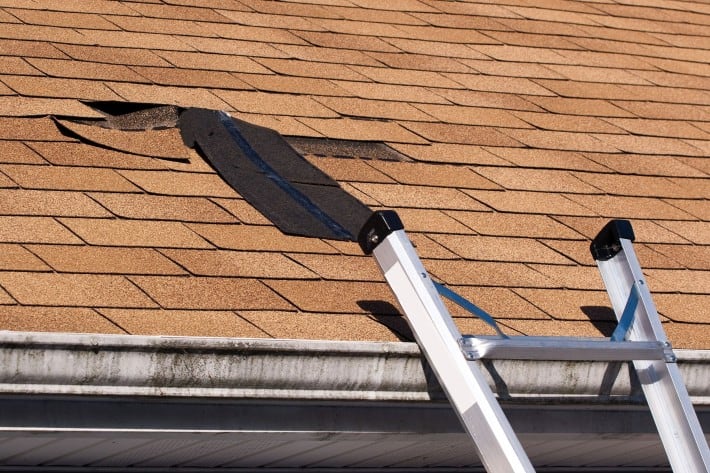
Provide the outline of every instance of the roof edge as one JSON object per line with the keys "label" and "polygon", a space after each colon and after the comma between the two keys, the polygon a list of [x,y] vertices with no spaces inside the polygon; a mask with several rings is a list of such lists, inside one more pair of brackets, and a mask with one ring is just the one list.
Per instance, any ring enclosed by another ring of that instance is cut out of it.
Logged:
{"label": "roof edge", "polygon": [[[343,341],[145,336],[0,331],[0,394],[40,394],[197,397],[298,400],[312,399],[350,401],[416,401],[445,400],[444,395],[415,343],[397,342],[347,342]],[[639,403],[643,401],[640,387],[623,363],[497,360],[479,362],[492,387],[504,402],[576,402],[595,403],[624,402]],[[693,403],[697,405],[710,405],[710,350],[676,350],[679,365]]]}

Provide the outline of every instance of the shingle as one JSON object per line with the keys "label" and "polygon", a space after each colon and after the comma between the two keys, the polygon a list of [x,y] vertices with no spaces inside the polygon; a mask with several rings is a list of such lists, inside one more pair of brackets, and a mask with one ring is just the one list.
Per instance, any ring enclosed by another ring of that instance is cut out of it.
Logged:
{"label": "shingle", "polygon": [[186,272],[153,249],[137,248],[53,245],[28,245],[27,248],[58,272],[80,273],[115,274],[183,274]]}
{"label": "shingle", "polygon": [[485,208],[457,189],[451,188],[391,184],[364,183],[354,183],[354,187],[375,199],[382,205],[389,207],[402,207],[467,210],[485,210]]}
{"label": "shingle", "polygon": [[0,276],[0,284],[23,305],[60,306],[91,307],[154,307],[155,303],[132,283],[122,276],[107,275],[2,272]]}
{"label": "shingle", "polygon": [[394,183],[394,180],[370,165],[370,161],[355,159],[340,158],[320,157],[305,158],[315,166],[337,181]]}
{"label": "shingle", "polygon": [[531,148],[537,148],[557,150],[603,152],[617,152],[619,148],[616,145],[617,141],[605,138],[608,136],[622,136],[620,135],[604,135],[600,134],[594,135],[586,133],[578,133],[558,131],[529,130],[525,129],[502,129],[501,132]]}
{"label": "shingle", "polygon": [[[374,282],[323,281],[270,280],[265,283],[299,309],[306,312],[341,314],[371,313],[373,304],[379,308],[380,313],[395,314],[399,312],[395,305],[395,300],[387,284]],[[318,293],[314,298],[314,291]]]}
{"label": "shingle", "polygon": [[526,169],[502,167],[474,167],[474,171],[506,189],[570,193],[599,193],[598,189],[584,182],[583,175],[578,176],[567,171],[561,170]]}
{"label": "shingle", "polygon": [[0,193],[0,215],[35,216],[71,216],[94,217],[110,217],[109,213],[99,205],[80,192],[73,192],[46,190],[3,189]]}
{"label": "shingle", "polygon": [[280,232],[276,227],[270,226],[235,225],[199,224],[188,224],[190,228],[219,248],[226,249],[257,251],[307,252],[322,253],[334,253],[335,249],[323,241],[318,239],[286,235]]}
{"label": "shingle", "polygon": [[[487,287],[479,287],[464,286],[460,287],[455,287],[451,289],[491,315],[498,322],[505,321],[509,319],[544,319],[549,317],[546,314],[516,293],[521,290],[513,291],[505,288]],[[451,314],[455,317],[460,317],[473,318],[473,315],[467,311],[445,300]]]}
{"label": "shingle", "polygon": [[14,271],[46,271],[50,269],[45,263],[22,246],[17,244],[0,244],[0,269]]}
{"label": "shingle", "polygon": [[605,100],[577,98],[553,97],[536,97],[527,97],[527,100],[537,105],[550,112],[561,114],[601,117],[628,117],[633,115],[630,112],[616,105],[617,102],[612,103]]}
{"label": "shingle", "polygon": [[8,305],[12,305],[16,303],[16,301],[4,290],[0,287],[0,306]]}
{"label": "shingle", "polygon": [[288,115],[302,117],[337,117],[338,115],[332,111],[309,97],[293,95],[275,94],[263,92],[243,91],[220,91],[215,93],[235,109],[242,112],[266,114]]}
{"label": "shingle", "polygon": [[586,215],[593,214],[611,218],[648,219],[690,219],[692,216],[660,200],[646,197],[611,196],[607,195],[591,195],[569,194],[567,197],[571,200],[576,202],[588,209]]}
{"label": "shingle", "polygon": [[157,51],[154,53],[178,68],[193,69],[252,73],[267,73],[268,69],[259,64],[256,60],[247,57],[221,54],[200,53],[183,51]]}
{"label": "shingle", "polygon": [[13,306],[4,307],[0,313],[0,325],[4,329],[25,332],[48,332],[121,334],[126,333],[93,310],[84,308],[45,307]]}
{"label": "shingle", "polygon": [[501,212],[525,213],[555,215],[588,215],[590,210],[564,196],[559,194],[523,191],[509,191],[501,192],[497,191],[475,190],[465,190],[467,194],[486,205]]}
{"label": "shingle", "polygon": [[[248,90],[252,87],[228,72],[223,71],[188,69],[169,67],[133,66],[132,69],[152,83],[160,85],[184,87],[201,87],[208,88]],[[132,81],[135,82],[146,82],[144,81]]]}
{"label": "shingle", "polygon": [[451,251],[468,260],[487,261],[525,262],[536,263],[559,264],[571,264],[570,260],[533,239],[527,238],[517,238],[497,236],[493,237],[474,235],[432,235],[433,239]]}
{"label": "shingle", "polygon": [[559,265],[529,264],[530,269],[540,273],[546,277],[548,282],[548,287],[555,287],[569,289],[592,290],[604,290],[604,285],[596,267],[592,266],[575,266]]}
{"label": "shingle", "polygon": [[470,168],[443,164],[411,163],[376,161],[372,161],[370,165],[402,184],[443,187],[485,189],[501,189],[496,184],[474,172]]}
{"label": "shingle", "polygon": [[25,97],[12,95],[0,97],[0,109],[5,116],[14,116],[23,117],[53,115],[59,115],[67,117],[96,118],[102,118],[102,115],[75,99],[66,99],[35,97]]}
{"label": "shingle", "polygon": [[409,237],[414,247],[422,259],[427,260],[440,260],[444,259],[451,260],[459,259],[458,255],[455,254],[443,246],[432,239],[428,234],[418,233],[410,233]]}
{"label": "shingle", "polygon": [[60,58],[67,56],[53,44],[36,39],[29,41],[6,39],[0,39],[0,54],[4,56],[39,57],[43,57]]}
{"label": "shingle", "polygon": [[546,78],[550,79],[557,78],[561,78],[561,76],[547,67],[542,65],[528,62],[506,62],[491,60],[480,60],[460,59],[461,62],[477,72],[491,76],[500,76],[519,77],[531,79],[534,78]]}
{"label": "shingle", "polygon": [[[674,138],[664,138],[644,136],[626,135],[594,134],[593,137],[602,142],[605,147],[618,149],[625,152],[632,153],[656,155],[702,156],[704,151],[687,143],[682,140]],[[590,149],[586,151],[605,151],[601,149],[596,150]]]}
{"label": "shingle", "polygon": [[47,77],[23,76],[1,76],[0,80],[20,95],[43,97],[72,98],[87,100],[97,100],[101,101],[120,100],[120,97],[110,89],[100,82],[88,80]]}
{"label": "shingle", "polygon": [[[664,228],[657,223],[647,220],[631,220],[636,238],[636,242],[643,243],[683,243],[687,244],[688,240],[683,239],[677,234]],[[590,240],[594,238],[607,222],[609,220],[599,217],[556,217],[555,219],[572,228]],[[678,225],[675,221],[673,224]]]}
{"label": "shingle", "polygon": [[[253,61],[261,70],[253,72],[265,73],[270,70],[281,75],[287,76],[312,77],[325,79],[358,80],[367,80],[366,78],[349,67],[343,64],[333,64],[291,59],[263,58],[258,58]],[[250,71],[239,71],[242,72],[252,72]]]}
{"label": "shingle", "polygon": [[412,158],[417,161],[465,164],[505,165],[509,163],[478,146],[472,145],[445,143],[433,143],[428,145],[391,144],[393,148]]}
{"label": "shingle", "polygon": [[550,289],[526,289],[522,288],[514,290],[517,294],[555,319],[560,320],[575,320],[597,322],[615,322],[616,320],[606,291],[564,289],[566,290]]}
{"label": "shingle", "polygon": [[120,174],[147,192],[162,195],[189,196],[226,197],[236,197],[235,191],[230,187],[215,173],[206,174],[189,172],[161,171],[137,171],[120,171]]}
{"label": "shingle", "polygon": [[187,222],[201,222],[224,223],[235,222],[238,220],[204,197],[191,197],[159,196],[140,194],[106,193],[92,193],[91,197],[117,216],[133,219],[158,220],[173,220]]}
{"label": "shingle", "polygon": [[522,147],[521,142],[508,136],[501,131],[492,127],[435,123],[425,123],[409,122],[405,124],[408,129],[418,134],[431,141],[462,144],[466,144],[488,146],[495,146]]}
{"label": "shingle", "polygon": [[[134,5],[130,7],[141,15],[148,17],[161,18],[177,18],[208,22],[229,22],[227,18],[211,8],[205,8],[189,6],[146,3],[138,3]],[[238,5],[232,5],[232,8],[239,7]]]}
{"label": "shingle", "polygon": [[[83,61],[112,64],[126,65],[161,66],[169,66],[167,62],[150,50],[139,48],[115,47],[105,47],[94,45],[88,46],[73,44],[56,44],[57,48],[72,58]],[[48,54],[46,56],[55,57]]]}
{"label": "shingle", "polygon": [[293,308],[290,304],[258,280],[246,279],[201,277],[155,276],[132,276],[131,280],[144,291],[163,308],[171,309],[230,310],[251,309],[274,310],[287,310]]}
{"label": "shingle", "polygon": [[394,52],[403,51],[408,53],[417,54],[428,56],[451,58],[485,59],[485,56],[473,48],[465,44],[453,43],[449,43],[440,41],[422,40],[402,38],[388,38],[386,42],[394,46],[389,50],[384,50],[380,52]]}
{"label": "shingle", "polygon": [[469,125],[473,125],[521,128],[532,128],[529,124],[519,119],[513,114],[503,110],[488,108],[445,105],[425,104],[418,104],[416,107],[426,113],[440,121],[447,123]]}
{"label": "shingle", "polygon": [[674,157],[649,155],[615,154],[593,153],[584,153],[588,158],[610,169],[622,174],[654,175],[696,177],[702,177],[706,174],[684,163],[681,159]]}
{"label": "shingle", "polygon": [[356,256],[309,254],[293,254],[288,256],[325,280],[350,281],[380,282],[384,280],[374,258],[367,256]]}
{"label": "shingle", "polygon": [[680,198],[692,198],[703,197],[702,193],[697,189],[693,189],[693,182],[689,183],[681,181],[677,183],[665,177],[610,174],[584,173],[573,173],[579,179],[610,195],[627,195],[657,197]]}
{"label": "shingle", "polygon": [[662,288],[663,292],[675,292],[697,294],[707,294],[710,283],[710,272],[686,269],[648,269],[646,273],[650,290],[654,292],[661,292],[658,288]]}
{"label": "shingle", "polygon": [[576,170],[591,171],[607,171],[608,169],[585,157],[580,153],[571,151],[553,150],[526,148],[508,148],[498,147],[496,148],[484,148],[489,152],[509,162],[521,167]]}
{"label": "shingle", "polygon": [[448,73],[444,76],[446,76],[465,86],[468,90],[514,94],[550,96],[554,94],[545,88],[530,80],[525,78],[492,76]]}
{"label": "shingle", "polygon": [[7,188],[14,188],[18,187],[18,184],[13,181],[8,177],[4,174],[0,173],[0,189]]}
{"label": "shingle", "polygon": [[67,190],[134,192],[139,189],[114,171],[109,169],[53,166],[19,165],[0,165],[0,170],[9,176],[21,186],[28,189]]}
{"label": "shingle", "polygon": [[409,53],[398,53],[368,52],[367,54],[382,63],[392,68],[427,71],[446,72],[456,72],[463,73],[472,71],[472,69],[461,62],[462,60],[458,59],[421,54]]}
{"label": "shingle", "polygon": [[568,115],[545,113],[538,113],[518,111],[514,115],[534,126],[541,129],[549,130],[598,133],[623,133],[621,129],[605,121],[595,117],[590,117],[575,115]]}
{"label": "shingle", "polygon": [[549,278],[542,274],[521,263],[492,262],[455,260],[427,260],[425,264],[428,271],[436,278],[448,284],[466,286],[521,287],[549,287],[554,284]]}
{"label": "shingle", "polygon": [[269,225],[272,223],[249,203],[242,199],[235,199],[213,198],[211,200],[226,210],[237,218],[240,222],[255,225]]}
{"label": "shingle", "polygon": [[439,90],[433,91],[423,87],[415,86],[406,86],[394,84],[384,84],[367,82],[347,81],[333,81],[336,85],[348,91],[359,98],[377,100],[417,103],[447,103],[447,100],[438,95]]}
{"label": "shingle", "polygon": [[435,233],[442,233],[465,234],[471,233],[471,230],[447,214],[463,213],[450,211],[444,212],[440,210],[428,209],[400,208],[397,212],[405,227],[408,232],[421,232],[426,234]]}
{"label": "shingle", "polygon": [[172,249],[160,251],[165,255],[185,268],[192,274],[200,276],[223,276],[267,278],[315,279],[317,275],[283,255],[278,253],[269,253],[253,251],[239,251],[217,250],[213,251]]}
{"label": "shingle", "polygon": [[710,244],[710,222],[686,221],[688,222],[666,222],[660,221],[659,224],[665,228],[696,244],[706,245]]}
{"label": "shingle", "polygon": [[552,320],[548,321],[532,320],[510,320],[505,323],[522,335],[535,336],[560,336],[583,337],[608,337],[613,330],[615,324],[609,323],[594,323],[590,321],[562,321]]}
{"label": "shingle", "polygon": [[650,119],[689,120],[705,121],[710,120],[710,113],[701,107],[680,103],[666,103],[650,102],[628,101],[615,101],[613,104],[639,117]]}
{"label": "shingle", "polygon": [[40,243],[63,244],[78,244],[82,241],[52,218],[46,217],[2,216],[0,219],[0,242],[21,243]]}
{"label": "shingle", "polygon": [[366,141],[377,141],[418,144],[427,142],[416,134],[411,132],[406,128],[394,122],[387,121],[363,120],[344,118],[337,119],[311,118],[305,117],[298,120],[329,138],[340,139]]}
{"label": "shingle", "polygon": [[399,340],[399,334],[386,326],[392,319],[400,319],[400,317],[392,316],[371,316],[351,314],[328,314],[300,313],[273,311],[238,311],[240,315],[273,338],[300,339],[337,340],[368,341],[395,341]]}
{"label": "shingle", "polygon": [[[707,309],[710,302],[708,295],[670,294],[654,294],[653,297],[657,310],[663,315],[675,322],[699,323],[706,324],[710,323],[710,313]],[[697,328],[700,335],[704,331]]]}
{"label": "shingle", "polygon": [[77,218],[62,218],[61,222],[82,238],[86,242],[93,245],[146,247],[209,248],[210,244],[180,222],[128,220],[99,219]]}
{"label": "shingle", "polygon": [[0,163],[27,164],[45,164],[46,162],[28,146],[21,142],[11,141],[5,141],[3,144],[3,152],[0,156]]}
{"label": "shingle", "polygon": [[213,94],[206,90],[192,87],[176,87],[127,83],[111,83],[109,87],[125,101],[140,103],[155,103],[175,105],[186,107],[196,107],[207,108],[217,110],[223,110],[228,109],[228,105]]}
{"label": "shingle", "polygon": [[231,311],[202,311],[145,309],[99,309],[100,313],[130,334],[135,335],[151,335],[201,337],[236,337],[263,338],[268,336],[263,332]]}
{"label": "shingle", "polygon": [[263,57],[270,57],[293,58],[310,61],[327,63],[344,64],[378,65],[378,61],[359,50],[339,49],[322,47],[279,44],[274,46],[275,54],[271,55],[263,53],[259,55]]}
{"label": "shingle", "polygon": [[47,141],[73,141],[59,132],[58,128],[52,120],[48,118],[37,118],[23,119],[0,117],[0,139],[5,140]]}
{"label": "shingle", "polygon": [[702,220],[706,221],[710,221],[710,207],[708,204],[707,200],[673,200],[672,205],[679,208],[684,211]]}
{"label": "shingle", "polygon": [[568,227],[559,223],[546,215],[536,215],[512,213],[446,211],[447,214],[466,225],[478,234],[492,236],[510,236],[534,238],[579,239],[581,235]]}
{"label": "shingle", "polygon": [[538,64],[552,64],[565,63],[566,59],[559,53],[545,48],[538,48],[521,46],[505,45],[472,45],[472,48],[486,56],[479,58],[484,59],[488,57],[501,61],[520,62],[530,62]]}
{"label": "shingle", "polygon": [[672,264],[667,265],[668,268],[673,267],[677,268],[681,266],[689,269],[710,270],[710,246],[704,245],[699,246],[679,245],[657,244],[655,245],[648,245],[649,251],[653,251],[665,256]]}
{"label": "shingle", "polygon": [[[59,142],[32,142],[27,144],[46,160],[55,165],[62,166],[76,166],[98,168],[139,169],[165,169],[166,162],[145,156],[140,156],[81,143]],[[26,164],[38,164],[30,161]]]}
{"label": "shingle", "polygon": [[148,18],[142,17],[112,15],[110,20],[122,30],[136,32],[165,34],[169,35],[179,31],[187,32],[191,35],[207,37],[216,36],[209,28],[200,23],[192,21],[173,18],[169,19]]}
{"label": "shingle", "polygon": [[710,134],[707,133],[685,122],[666,120],[631,119],[609,118],[607,121],[633,134],[649,136],[700,139],[706,140],[710,139]]}
{"label": "shingle", "polygon": [[11,75],[41,75],[41,73],[39,72],[28,63],[32,59],[25,59],[17,57],[0,56],[0,67],[4,74]]}
{"label": "shingle", "polygon": [[73,60],[53,59],[47,59],[41,58],[35,59],[29,58],[28,61],[35,67],[48,75],[56,77],[63,77],[87,79],[120,81],[143,82],[147,82],[144,78],[124,65],[92,63]]}
{"label": "shingle", "polygon": [[314,45],[327,48],[344,49],[350,49],[362,51],[396,52],[397,48],[391,45],[379,38],[374,36],[363,36],[325,32],[312,32],[298,31],[297,36]]}

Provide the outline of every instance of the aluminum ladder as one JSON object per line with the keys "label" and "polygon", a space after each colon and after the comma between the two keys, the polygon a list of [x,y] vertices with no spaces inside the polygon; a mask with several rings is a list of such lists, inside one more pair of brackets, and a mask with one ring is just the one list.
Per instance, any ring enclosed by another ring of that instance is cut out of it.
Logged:
{"label": "aluminum ladder", "polygon": [[396,212],[385,210],[374,212],[359,232],[358,242],[365,254],[373,254],[402,309],[416,340],[470,437],[486,470],[490,473],[535,471],[531,463],[484,376],[473,360],[481,358],[502,359],[632,361],[674,473],[710,473],[710,451],[677,366],[674,353],[663,329],[632,246],[634,237],[631,225],[627,220],[611,220],[592,242],[590,248],[599,268],[619,324],[611,340],[564,337],[508,337],[502,334],[496,337],[480,337],[461,334],[440,297],[441,285],[432,281],[412,245]]}

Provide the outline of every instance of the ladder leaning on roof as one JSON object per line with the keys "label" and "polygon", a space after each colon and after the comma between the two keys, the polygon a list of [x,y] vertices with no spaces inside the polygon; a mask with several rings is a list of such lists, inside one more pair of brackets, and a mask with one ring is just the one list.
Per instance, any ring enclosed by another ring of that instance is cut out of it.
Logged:
{"label": "ladder leaning on roof", "polygon": [[[372,253],[401,306],[418,343],[467,432],[472,438],[480,459],[488,472],[534,472],[534,468],[497,401],[483,374],[473,361],[480,358],[501,359],[632,361],[674,473],[710,473],[710,451],[677,366],[675,356],[663,329],[632,246],[634,238],[632,227],[627,220],[611,220],[591,243],[591,250],[600,271],[619,323],[610,340],[566,337],[506,337],[498,328],[490,316],[451,291],[430,279],[410,241],[395,211],[376,211],[366,222],[359,235],[359,244],[366,254]],[[472,311],[496,329],[498,337],[462,336],[441,299],[439,293]]]}

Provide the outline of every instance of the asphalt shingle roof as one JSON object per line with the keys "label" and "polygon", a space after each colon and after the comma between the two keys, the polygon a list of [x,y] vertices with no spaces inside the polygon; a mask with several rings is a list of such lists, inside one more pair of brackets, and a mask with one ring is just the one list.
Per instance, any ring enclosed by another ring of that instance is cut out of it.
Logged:
{"label": "asphalt shingle roof", "polygon": [[[589,335],[610,334],[609,304],[586,246],[608,218],[630,218],[637,234],[636,249],[674,346],[710,349],[710,5],[694,1],[504,0],[495,4],[436,0],[185,1],[0,0],[0,329],[17,330],[362,340],[401,340],[411,336],[373,259],[362,255],[355,243],[284,235],[222,180],[197,152],[184,146],[176,129],[122,131],[86,125],[104,115],[87,102],[100,101],[166,104],[228,111],[237,118],[277,130],[286,137],[383,142],[400,162],[359,156],[356,147],[334,141],[331,152],[307,153],[307,159],[368,206],[398,210],[429,271],[493,314],[510,333]],[[453,309],[464,331],[485,332],[481,323]]]}

